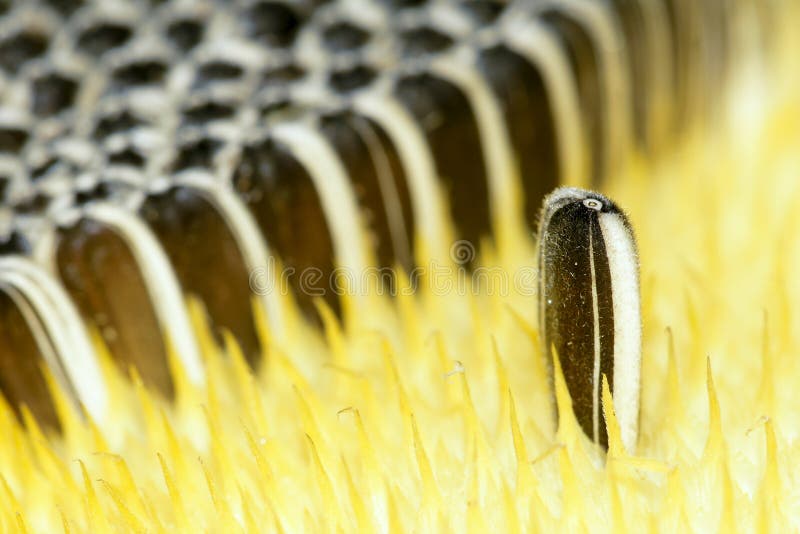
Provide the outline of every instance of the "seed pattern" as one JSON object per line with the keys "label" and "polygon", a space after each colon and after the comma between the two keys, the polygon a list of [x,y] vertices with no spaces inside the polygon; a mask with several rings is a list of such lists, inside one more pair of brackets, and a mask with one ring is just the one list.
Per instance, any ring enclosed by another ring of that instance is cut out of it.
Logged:
{"label": "seed pattern", "polygon": [[[434,261],[472,270],[494,252],[516,255],[515,238],[529,233],[544,195],[561,185],[602,187],[633,149],[646,153],[680,131],[679,111],[715,108],[695,105],[705,92],[706,62],[727,56],[721,18],[708,23],[697,58],[676,52],[695,39],[696,12],[688,5],[637,0],[632,2],[372,0],[354,9],[352,0],[257,0],[237,2],[125,1],[112,3],[46,0],[8,5],[0,19],[0,252],[43,268],[80,314],[73,334],[106,350],[124,374],[134,367],[144,382],[170,399],[176,393],[167,359],[175,351],[199,385],[205,376],[184,296],[202,303],[215,341],[231,331],[255,371],[262,366],[265,350],[256,333],[256,314],[264,314],[277,338],[292,319],[287,308],[312,325],[321,324],[320,301],[347,325],[369,320],[363,298],[342,299],[336,292],[337,268],[358,274],[377,267],[384,292],[401,286],[397,266],[409,273]],[[295,307],[284,307],[285,296],[254,291],[246,274],[266,271],[271,261],[280,266]],[[16,321],[44,333],[41,344],[23,344],[38,362],[63,324]],[[85,404],[92,395],[74,384],[65,384]],[[662,96],[672,86],[681,97],[674,106]],[[471,252],[463,257],[447,254],[456,243]],[[597,416],[590,434],[605,431]],[[597,299],[599,318],[609,303]],[[38,337],[22,330],[20,340]],[[69,357],[56,349],[55,360]]]}

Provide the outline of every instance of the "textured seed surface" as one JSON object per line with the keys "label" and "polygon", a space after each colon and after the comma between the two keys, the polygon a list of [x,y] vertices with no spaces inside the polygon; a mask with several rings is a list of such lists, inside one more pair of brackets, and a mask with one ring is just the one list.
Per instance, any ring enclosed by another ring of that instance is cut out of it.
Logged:
{"label": "textured seed surface", "polygon": [[632,230],[624,214],[613,202],[598,194],[573,188],[559,188],[545,200],[539,237],[540,299],[540,321],[546,353],[556,350],[572,398],[575,415],[584,432],[595,442],[607,448],[608,439],[602,413],[601,396],[602,375],[606,376],[612,391],[626,447],[632,449],[636,444],[638,414],[641,325],[639,307],[637,256]]}

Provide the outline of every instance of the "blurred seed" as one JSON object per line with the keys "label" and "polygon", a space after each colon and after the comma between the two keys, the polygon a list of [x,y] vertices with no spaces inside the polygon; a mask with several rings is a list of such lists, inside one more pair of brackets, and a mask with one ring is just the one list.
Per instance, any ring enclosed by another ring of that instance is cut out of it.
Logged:
{"label": "blurred seed", "polygon": [[318,319],[314,298],[320,295],[337,314],[341,310],[338,297],[328,284],[335,269],[333,237],[324,212],[319,194],[309,173],[293,155],[288,147],[270,139],[266,139],[245,147],[232,177],[232,186],[249,208],[272,251],[280,260],[299,306],[306,316],[314,320]]}
{"label": "blurred seed", "polygon": [[591,148],[589,152],[591,159],[591,171],[595,184],[603,181],[606,166],[607,146],[611,140],[604,136],[605,127],[604,107],[603,102],[606,89],[603,82],[603,75],[600,54],[588,28],[564,10],[553,7],[544,11],[540,19],[554,31],[553,35],[559,39],[566,52],[576,82],[584,124],[586,140]]}
{"label": "blurred seed", "polygon": [[[46,381],[41,369],[44,364],[40,342],[38,343],[34,324],[39,319],[25,308],[31,308],[20,293],[9,287],[0,287],[0,360],[0,392],[21,421],[21,406],[25,404],[40,424],[50,430],[60,431],[61,427],[53,400],[48,389]],[[37,328],[42,328],[40,324],[36,324]]]}
{"label": "blurred seed", "polygon": [[395,94],[417,121],[424,131],[433,156],[442,189],[445,193],[456,229],[456,239],[468,241],[476,246],[491,232],[487,168],[480,138],[479,126],[474,112],[464,91],[453,83],[428,73],[406,76],[398,81],[395,88]]}
{"label": "blurred seed", "polygon": [[200,298],[204,305],[211,321],[214,335],[219,343],[223,342],[221,331],[228,330],[233,334],[240,346],[248,362],[255,368],[259,362],[262,354],[252,314],[248,269],[237,240],[223,216],[211,202],[197,189],[185,186],[174,186],[161,193],[149,195],[139,211],[163,246],[183,290]]}
{"label": "blurred seed", "polygon": [[59,228],[55,259],[62,282],[86,321],[98,330],[121,371],[126,374],[132,366],[136,368],[145,384],[156,389],[169,398],[174,397],[174,386],[167,362],[167,347],[147,283],[131,250],[119,234],[105,224],[91,219],[81,219],[70,227]]}

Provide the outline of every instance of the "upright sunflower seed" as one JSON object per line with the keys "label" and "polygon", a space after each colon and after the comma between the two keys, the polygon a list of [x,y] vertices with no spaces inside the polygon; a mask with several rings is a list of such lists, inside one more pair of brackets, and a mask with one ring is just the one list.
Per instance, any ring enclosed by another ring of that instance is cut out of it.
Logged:
{"label": "upright sunflower seed", "polygon": [[638,431],[641,355],[641,321],[637,249],[632,229],[624,213],[610,200],[599,194],[575,188],[561,187],[545,198],[539,233],[539,308],[540,326],[546,354],[555,348],[573,403],[573,410],[582,429],[593,441],[607,448],[608,440],[601,402],[603,373],[607,376],[624,445],[629,452],[635,449]]}

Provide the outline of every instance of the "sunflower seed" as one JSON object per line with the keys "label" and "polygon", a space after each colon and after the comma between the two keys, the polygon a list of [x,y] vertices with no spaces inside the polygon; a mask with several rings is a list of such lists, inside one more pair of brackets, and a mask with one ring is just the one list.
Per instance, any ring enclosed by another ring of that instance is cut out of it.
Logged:
{"label": "sunflower seed", "polygon": [[597,193],[565,187],[556,190],[545,199],[539,234],[539,313],[542,336],[546,353],[550,354],[551,347],[557,353],[572,400],[575,415],[583,431],[595,442],[606,448],[608,440],[601,405],[601,383],[603,373],[607,376],[622,434],[623,443],[630,452],[635,447],[638,431],[641,354],[641,324],[637,251],[632,229],[625,215],[612,201]]}

